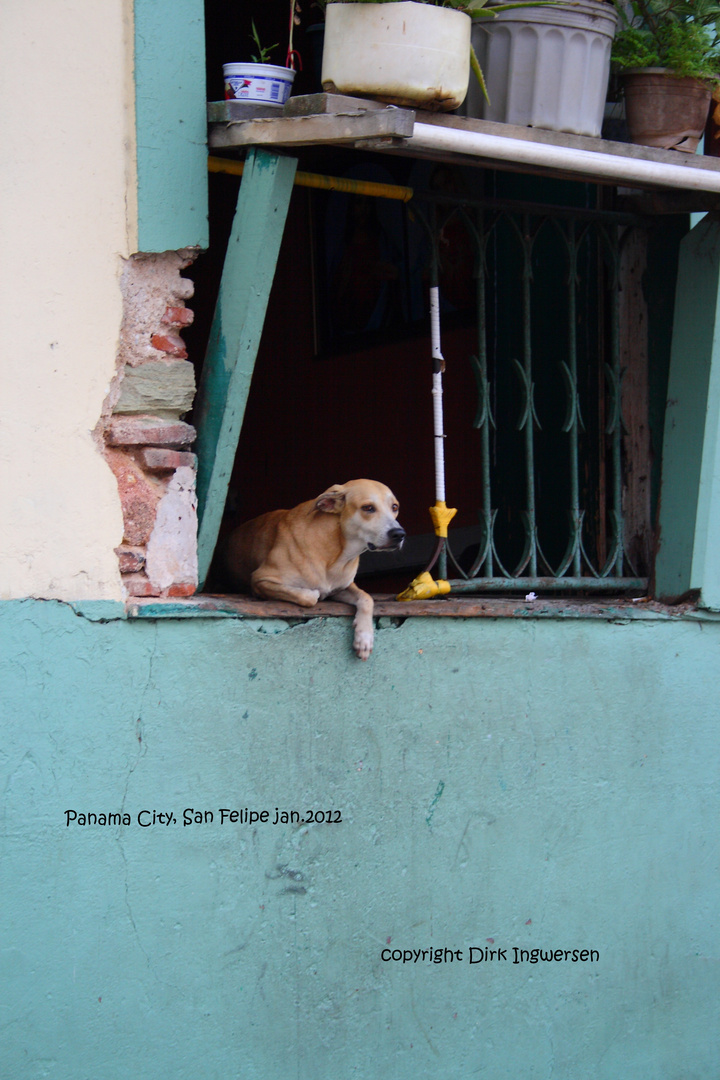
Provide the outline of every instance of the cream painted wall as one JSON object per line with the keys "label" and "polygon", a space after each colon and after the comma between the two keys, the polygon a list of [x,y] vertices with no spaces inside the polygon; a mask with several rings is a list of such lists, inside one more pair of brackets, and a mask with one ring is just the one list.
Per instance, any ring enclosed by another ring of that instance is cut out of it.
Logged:
{"label": "cream painted wall", "polygon": [[123,258],[136,248],[136,209],[131,0],[78,0],[61,4],[54,0],[5,0],[0,15],[0,147],[0,231],[4,244],[0,290],[0,506],[0,598],[31,596],[72,600],[91,598],[120,599],[121,589],[114,548],[123,538],[122,516],[115,480],[92,440],[113,372],[121,317],[119,278]]}

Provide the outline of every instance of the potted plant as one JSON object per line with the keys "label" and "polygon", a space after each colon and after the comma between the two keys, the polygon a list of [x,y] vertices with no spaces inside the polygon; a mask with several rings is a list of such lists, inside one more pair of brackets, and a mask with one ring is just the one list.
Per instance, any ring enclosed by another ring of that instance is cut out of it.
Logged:
{"label": "potted plant", "polygon": [[295,17],[295,0],[291,0],[290,40],[286,67],[269,63],[272,52],[278,47],[277,43],[270,46],[262,46],[254,20],[251,21],[252,29],[251,37],[255,50],[249,62],[223,64],[225,100],[241,101],[254,105],[265,105],[281,109],[290,94],[295,74],[293,63],[292,33]]}
{"label": "potted plant", "polygon": [[694,152],[705,127],[713,89],[718,85],[720,69],[720,5],[712,0],[633,0],[629,3],[615,0],[623,24],[614,41],[612,59],[621,74],[629,133],[633,142],[656,147]]}
{"label": "potted plant", "polygon": [[495,18],[499,12],[518,7],[543,6],[555,0],[537,0],[488,6],[487,0],[317,0],[327,10],[321,81],[326,91],[370,97],[397,105],[445,111],[457,109],[466,97],[471,66],[479,82],[482,93],[486,93],[484,77],[471,43],[472,19]]}
{"label": "potted plant", "polygon": [[547,7],[501,13],[492,22],[480,24],[473,29],[473,41],[485,74],[489,94],[484,98],[471,88],[468,97],[468,114],[494,121],[596,137],[601,134],[610,70],[611,49],[618,19],[612,0],[567,0]]}

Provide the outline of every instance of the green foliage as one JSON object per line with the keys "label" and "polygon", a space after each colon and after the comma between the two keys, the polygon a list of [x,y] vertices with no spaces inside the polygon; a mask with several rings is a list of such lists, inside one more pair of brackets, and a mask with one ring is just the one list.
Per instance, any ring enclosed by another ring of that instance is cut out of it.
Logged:
{"label": "green foliage", "polygon": [[273,50],[278,47],[278,43],[268,47],[263,47],[260,42],[257,29],[253,19],[252,22],[252,32],[251,37],[255,44],[257,50],[257,54],[251,54],[251,62],[265,64],[270,62],[270,55]]}
{"label": "green foliage", "polygon": [[655,67],[666,68],[678,76],[709,80],[717,83],[720,79],[720,4],[712,0],[633,0],[628,4],[621,0],[614,0],[620,14],[621,27],[613,43],[612,59],[621,69]]}
{"label": "green foliage", "polygon": [[[493,18],[499,12],[518,8],[544,6],[554,6],[568,0],[518,0],[508,3],[497,3],[493,0],[415,0],[415,2],[436,6],[449,7],[465,12],[473,18],[486,17]],[[323,8],[329,3],[385,3],[394,2],[394,0],[317,0],[318,5]],[[492,7],[487,6],[492,3]]]}

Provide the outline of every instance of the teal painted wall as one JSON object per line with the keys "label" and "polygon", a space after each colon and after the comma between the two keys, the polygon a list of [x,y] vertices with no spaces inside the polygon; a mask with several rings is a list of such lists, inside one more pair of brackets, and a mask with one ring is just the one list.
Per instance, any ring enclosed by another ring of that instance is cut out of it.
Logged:
{"label": "teal painted wall", "polygon": [[157,252],[193,246],[208,247],[208,220],[204,14],[202,0],[134,0],[138,213],[138,251]]}
{"label": "teal painted wall", "polygon": [[[720,621],[687,618],[616,622],[582,619],[413,619],[379,630],[373,659],[362,665],[351,656],[346,619],[296,625],[201,619],[94,622],[56,602],[24,601],[1,606],[0,697],[2,704],[2,912],[3,1076],[20,1078],[174,1080],[466,1079],[715,1080],[719,1055],[717,898]],[[341,809],[343,822],[311,826],[219,824],[218,808]],[[513,948],[598,949],[599,962],[513,963]],[[461,950],[463,959],[442,964],[382,962],[389,948]],[[129,813],[131,825],[65,827],[67,810]],[[469,946],[505,948],[508,960],[468,964]],[[176,822],[142,827],[136,820],[140,810],[174,813]],[[184,808],[214,811],[213,823],[183,826]]]}
{"label": "teal painted wall", "polygon": [[718,346],[718,303],[720,280],[720,224],[708,215],[686,235],[681,244],[663,446],[663,470],[658,530],[659,538],[655,569],[655,596],[674,598],[696,589],[704,606],[720,610],[720,560],[716,539],[720,525],[720,350]]}

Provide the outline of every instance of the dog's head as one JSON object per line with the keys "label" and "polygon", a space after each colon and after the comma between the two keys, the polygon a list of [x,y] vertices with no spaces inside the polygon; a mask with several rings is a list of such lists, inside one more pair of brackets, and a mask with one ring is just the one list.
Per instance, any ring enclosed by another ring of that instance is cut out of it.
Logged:
{"label": "dog's head", "polygon": [[372,480],[358,479],[339,485],[335,485],[319,496],[315,503],[316,510],[340,516],[341,529],[347,541],[358,548],[358,553],[364,550],[398,550],[402,546],[406,532],[397,522],[399,504],[391,490],[383,484]]}

